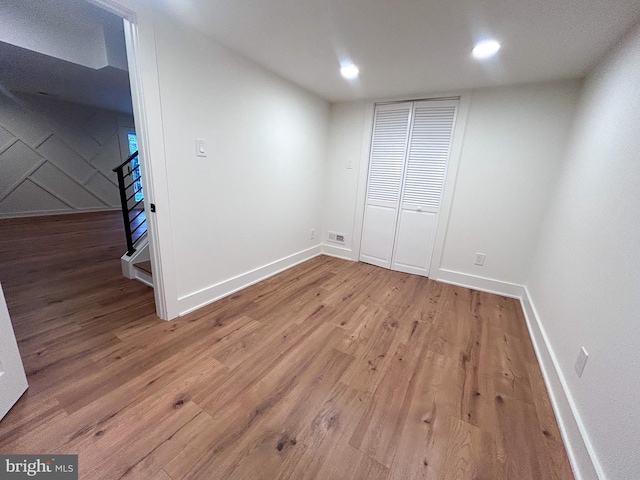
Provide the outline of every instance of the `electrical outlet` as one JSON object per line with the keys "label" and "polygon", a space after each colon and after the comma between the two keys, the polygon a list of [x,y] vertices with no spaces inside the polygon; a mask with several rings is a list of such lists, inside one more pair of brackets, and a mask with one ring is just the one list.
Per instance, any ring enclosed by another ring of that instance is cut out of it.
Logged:
{"label": "electrical outlet", "polygon": [[348,156],[347,158],[347,162],[346,167],[348,169],[352,169],[353,167],[353,158],[352,156]]}
{"label": "electrical outlet", "polygon": [[310,239],[314,240],[312,239],[315,239],[315,229],[311,229],[310,238]]}
{"label": "electrical outlet", "polygon": [[479,266],[483,266],[484,264],[486,255],[483,253],[479,253],[479,251],[476,255],[475,265]]}
{"label": "electrical outlet", "polygon": [[589,355],[584,346],[582,346],[580,351],[574,367],[577,374],[580,378],[582,376],[586,363],[588,359]]}

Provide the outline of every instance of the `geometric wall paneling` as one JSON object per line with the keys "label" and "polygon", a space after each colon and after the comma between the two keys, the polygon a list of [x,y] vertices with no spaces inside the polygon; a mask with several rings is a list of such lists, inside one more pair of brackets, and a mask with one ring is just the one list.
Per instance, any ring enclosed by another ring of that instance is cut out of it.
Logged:
{"label": "geometric wall paneling", "polygon": [[66,112],[68,116],[68,120],[78,125],[84,125],[91,120],[94,115],[94,111],[88,107],[80,105],[70,104]]}
{"label": "geometric wall paneling", "polygon": [[39,213],[37,212],[48,213],[57,212],[61,213],[74,211],[73,209],[57,198],[49,193],[41,187],[26,179],[3,200],[0,204],[0,214],[10,215],[18,212]]}
{"label": "geometric wall paneling", "polygon": [[112,207],[118,208],[120,205],[119,191],[110,180],[105,177],[101,172],[95,172],[97,173],[84,184],[89,189],[104,202],[108,205]]}
{"label": "geometric wall paneling", "polygon": [[0,93],[0,217],[16,216],[73,211],[87,211],[119,208],[120,203],[116,177],[110,169],[122,162],[118,128],[122,125],[132,126],[134,122],[131,115],[65,102],[42,96],[19,93]]}
{"label": "geometric wall paneling", "polygon": [[0,127],[0,152],[1,152],[9,146],[9,144],[15,141],[15,137],[9,132],[3,128]]}
{"label": "geometric wall paneling", "polygon": [[32,146],[36,146],[39,140],[51,133],[51,125],[43,117],[34,114],[27,110],[28,105],[23,101],[16,99],[19,103],[8,97],[0,93],[0,125],[17,137],[27,145]]}
{"label": "geometric wall paneling", "polygon": [[35,181],[39,185],[53,195],[59,198],[76,209],[82,210],[99,209],[107,207],[108,205],[61,171],[51,163],[46,162],[31,175],[30,179]]}
{"label": "geometric wall paneling", "polygon": [[62,126],[58,124],[52,130],[53,135],[58,139],[63,141],[65,145],[84,159],[88,160],[96,155],[100,152],[101,146],[92,136],[86,134],[80,126],[70,122],[67,124]]}
{"label": "geometric wall paneling", "polygon": [[118,132],[117,115],[110,112],[96,111],[95,115],[86,123],[84,124],[83,129],[97,141],[103,146],[111,137],[116,136]]}
{"label": "geometric wall paneling", "polygon": [[[48,133],[56,136],[80,156],[86,159],[92,158],[100,151],[100,144],[90,135],[83,131],[83,124],[96,114],[93,110],[67,102],[61,102],[45,97],[22,94],[18,94],[23,106],[28,107],[26,111],[29,116],[47,120]],[[71,119],[70,112],[79,109],[85,110],[85,122],[76,122]],[[43,139],[33,146],[39,146]]]}
{"label": "geometric wall paneling", "polygon": [[0,201],[10,192],[11,188],[15,186],[28,176],[34,168],[45,160],[30,148],[20,141],[17,141],[6,150],[0,154]]}
{"label": "geometric wall paneling", "polygon": [[[117,186],[117,175],[111,170],[120,163],[120,142],[117,134],[114,134],[113,136],[105,141],[101,150],[95,157],[91,159],[91,164],[99,170],[104,175],[111,180]],[[114,164],[114,158],[119,160]]]}
{"label": "geometric wall paneling", "polygon": [[56,165],[59,169],[66,173],[77,181],[83,183],[93,175],[94,169],[88,162],[54,135],[52,135],[43,142],[37,149],[39,153],[49,161]]}

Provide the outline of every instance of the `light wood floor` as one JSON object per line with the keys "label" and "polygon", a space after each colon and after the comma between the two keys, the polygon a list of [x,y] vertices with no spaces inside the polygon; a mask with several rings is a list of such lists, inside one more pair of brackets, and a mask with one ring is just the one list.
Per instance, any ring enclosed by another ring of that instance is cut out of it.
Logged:
{"label": "light wood floor", "polygon": [[30,383],[28,392],[0,424],[0,453],[79,453],[80,478],[87,479],[408,479],[572,479],[572,474],[518,302],[368,265],[321,256],[173,322],[160,322],[155,316],[151,289],[121,277],[118,258],[124,250],[120,215],[109,213],[0,222],[0,273]]}

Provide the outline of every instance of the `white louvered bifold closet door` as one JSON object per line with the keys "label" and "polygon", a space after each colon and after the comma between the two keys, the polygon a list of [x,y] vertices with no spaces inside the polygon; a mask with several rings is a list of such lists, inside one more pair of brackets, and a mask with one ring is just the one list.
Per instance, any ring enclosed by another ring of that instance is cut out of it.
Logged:
{"label": "white louvered bifold closet door", "polygon": [[[400,271],[427,276],[433,251],[438,217],[450,153],[458,103],[458,100],[431,100],[417,102],[377,106],[375,115],[369,178],[361,254],[361,260],[366,262]],[[397,126],[393,131],[393,142],[388,137],[390,129],[384,126],[384,118],[398,114]],[[405,117],[407,122],[404,144],[401,140]],[[384,190],[388,204],[383,205],[380,194]],[[393,151],[391,156],[382,153]],[[404,152],[399,151],[404,145]],[[387,147],[388,142],[393,148]]]}
{"label": "white louvered bifold closet door", "polygon": [[364,220],[360,257],[362,261],[390,269],[402,188],[408,142],[412,102],[394,104],[377,106],[375,112]]}
{"label": "white louvered bifold closet door", "polygon": [[439,100],[415,102],[409,143],[409,147],[404,184],[400,207],[392,265],[392,269],[410,273],[428,276],[429,269],[434,246],[438,217],[449,158],[458,102]]}

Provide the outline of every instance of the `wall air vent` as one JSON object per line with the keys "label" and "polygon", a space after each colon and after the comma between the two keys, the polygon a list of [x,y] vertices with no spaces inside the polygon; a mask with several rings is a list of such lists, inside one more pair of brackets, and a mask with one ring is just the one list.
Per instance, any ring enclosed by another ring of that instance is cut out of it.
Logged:
{"label": "wall air vent", "polygon": [[343,234],[329,231],[328,234],[328,241],[335,243],[341,244],[345,245],[345,235]]}

